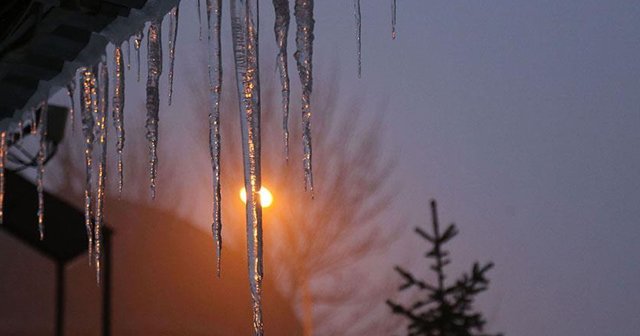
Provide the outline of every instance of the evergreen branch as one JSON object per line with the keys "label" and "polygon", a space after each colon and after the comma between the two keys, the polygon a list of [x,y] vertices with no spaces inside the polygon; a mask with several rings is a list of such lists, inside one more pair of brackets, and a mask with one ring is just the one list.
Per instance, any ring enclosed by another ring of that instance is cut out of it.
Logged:
{"label": "evergreen branch", "polygon": [[400,291],[413,287],[426,294],[426,298],[418,299],[407,307],[389,300],[385,301],[393,313],[403,316],[409,320],[407,335],[424,336],[502,336],[502,334],[488,334],[483,331],[486,321],[480,312],[473,311],[472,305],[476,295],[488,289],[489,281],[485,275],[494,265],[490,262],[482,265],[477,262],[473,264],[470,272],[463,274],[450,285],[446,286],[444,267],[450,263],[449,253],[444,248],[444,244],[448,242],[458,234],[455,224],[448,225],[441,235],[440,231],[436,203],[431,201],[432,229],[430,233],[418,227],[414,231],[431,246],[424,256],[434,262],[428,267],[437,275],[437,285],[432,285],[418,279],[411,273],[398,266],[394,267],[405,282],[399,287]]}
{"label": "evergreen branch", "polygon": [[403,290],[410,287],[415,285],[421,289],[427,289],[432,290],[435,288],[430,285],[424,282],[417,279],[410,273],[399,266],[395,266],[394,269],[404,278],[406,282],[398,288],[400,289],[398,290]]}

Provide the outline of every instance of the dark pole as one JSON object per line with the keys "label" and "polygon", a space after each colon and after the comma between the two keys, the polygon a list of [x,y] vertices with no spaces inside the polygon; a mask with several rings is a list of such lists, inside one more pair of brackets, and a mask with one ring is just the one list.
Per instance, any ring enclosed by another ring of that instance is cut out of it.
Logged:
{"label": "dark pole", "polygon": [[102,290],[102,297],[103,301],[102,310],[102,336],[111,336],[111,259],[112,255],[111,232],[108,230],[104,230],[104,252],[103,256],[104,260]]}
{"label": "dark pole", "polygon": [[56,323],[55,327],[56,329],[55,336],[63,336],[64,319],[64,315],[65,277],[65,270],[64,263],[59,260],[56,264]]}

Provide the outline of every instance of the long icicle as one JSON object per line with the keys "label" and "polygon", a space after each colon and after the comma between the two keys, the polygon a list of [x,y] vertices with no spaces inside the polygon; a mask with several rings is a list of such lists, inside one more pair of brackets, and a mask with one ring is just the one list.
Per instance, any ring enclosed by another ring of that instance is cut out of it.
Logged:
{"label": "long icicle", "polygon": [[148,75],[146,91],[146,102],[147,114],[146,127],[147,131],[146,136],[149,142],[150,188],[151,198],[155,200],[156,190],[157,162],[158,127],[159,117],[159,80],[162,70],[161,22],[157,21],[153,21],[149,26],[147,43],[148,47]]}
{"label": "long icicle", "polygon": [[178,32],[179,16],[179,3],[170,11],[169,36],[169,40],[168,44],[169,52],[169,61],[168,82],[169,90],[168,101],[168,105],[172,104],[173,87],[174,71],[175,58],[176,42]]}
{"label": "long icicle", "polygon": [[74,95],[76,87],[76,77],[74,76],[71,81],[67,84],[66,89],[67,87],[67,93],[70,101],[69,114],[69,121],[71,125],[72,131],[73,133],[75,130],[75,104]]}
{"label": "long icicle", "polygon": [[288,34],[290,19],[289,0],[273,0],[275,15],[274,31],[277,45],[279,50],[277,57],[278,70],[280,75],[281,86],[283,121],[283,137],[285,156],[288,161],[289,155],[289,131],[288,126],[290,98],[290,83],[288,71],[288,61],[287,48]]}
{"label": "long icicle", "polygon": [[361,70],[362,66],[361,55],[361,13],[360,0],[354,0],[354,14],[356,22],[356,35],[357,51],[358,73],[358,78],[361,78]]}
{"label": "long icicle", "polygon": [[37,160],[38,167],[37,168],[37,175],[36,179],[37,183],[38,205],[38,209],[37,213],[38,217],[38,222],[39,236],[40,240],[44,240],[44,166],[47,153],[47,124],[48,102],[45,100],[42,104],[40,110],[40,119],[38,125],[40,136],[40,145]]}
{"label": "long icicle", "polygon": [[397,5],[396,0],[391,0],[392,2],[392,6],[391,10],[392,16],[392,39],[394,39],[395,40],[397,36],[396,26],[397,20]]}
{"label": "long icicle", "polygon": [[114,80],[115,78],[113,97],[113,111],[112,115],[114,127],[116,131],[116,144],[117,158],[118,180],[118,195],[121,197],[123,186],[124,177],[123,166],[123,152],[125,141],[124,116],[125,94],[125,79],[124,64],[121,46],[115,47],[114,56],[114,63],[115,67],[114,72]]}
{"label": "long icicle", "polygon": [[294,55],[297,62],[297,66],[302,86],[302,113],[303,135],[303,163],[305,179],[305,190],[310,190],[313,197],[312,149],[310,124],[311,122],[311,97],[313,80],[312,71],[312,62],[314,33],[314,24],[313,12],[314,4],[313,0],[296,0],[294,9],[295,13],[297,27],[296,42],[297,50]]}
{"label": "long icicle", "polygon": [[1,132],[0,135],[0,225],[3,224],[4,214],[4,205],[5,183],[5,166],[7,153],[8,149],[6,136],[6,132]]}
{"label": "long icicle", "polygon": [[221,22],[222,0],[207,0],[207,16],[209,52],[209,73],[210,89],[211,109],[209,115],[209,141],[210,151],[213,173],[213,217],[212,230],[216,246],[217,264],[217,276],[220,277],[221,269],[222,239],[221,198],[221,169],[220,161],[221,147],[220,124],[220,102],[222,86],[221,32]]}
{"label": "long icicle", "polygon": [[143,30],[144,26],[139,32],[134,35],[134,48],[136,52],[137,66],[137,80],[139,83],[140,79],[141,65],[140,50],[144,36]]}
{"label": "long icicle", "polygon": [[95,228],[94,232],[95,250],[96,278],[98,285],[101,280],[102,232],[104,217],[104,202],[105,196],[106,174],[107,144],[107,129],[106,125],[107,121],[108,97],[109,87],[109,79],[107,61],[102,61],[100,65],[99,76],[98,104],[99,104],[96,117],[96,132],[98,143],[101,149],[98,173],[98,179],[95,220]]}
{"label": "long icicle", "polygon": [[94,127],[95,123],[93,113],[96,98],[95,75],[89,68],[83,68],[81,77],[82,89],[80,93],[82,128],[85,140],[85,172],[86,176],[84,193],[85,197],[84,211],[85,213],[85,224],[88,240],[89,263],[91,264],[93,259],[93,228],[91,215],[92,193],[92,178],[93,164],[92,160],[94,137]]}
{"label": "long icicle", "polygon": [[262,294],[263,266],[262,214],[259,192],[261,185],[260,148],[260,91],[258,46],[259,36],[258,27],[259,9],[258,0],[230,0],[232,35],[238,95],[242,137],[244,170],[244,184],[247,191],[246,214],[246,227],[248,254],[249,278],[253,308],[253,318],[254,334],[260,336],[264,334],[263,329],[262,306],[261,300]]}

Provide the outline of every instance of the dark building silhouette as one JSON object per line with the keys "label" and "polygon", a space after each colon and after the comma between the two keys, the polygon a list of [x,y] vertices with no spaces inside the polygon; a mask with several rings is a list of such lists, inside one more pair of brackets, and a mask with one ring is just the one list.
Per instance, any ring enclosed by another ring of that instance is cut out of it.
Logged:
{"label": "dark building silhouette", "polygon": [[[148,207],[110,199],[107,203],[108,222],[114,231],[113,240],[112,299],[111,327],[113,335],[247,335],[251,333],[251,313],[246,264],[246,252],[225,245],[223,275],[219,280],[215,274],[215,252],[211,235],[168,213]],[[51,335],[54,329],[55,287],[54,264],[10,235],[1,233],[0,241],[0,335]],[[65,335],[99,335],[101,330],[100,290],[95,283],[94,269],[87,264],[87,257],[83,254],[67,267],[65,314]],[[273,335],[301,335],[301,328],[289,303],[277,292],[272,281],[267,277],[264,284],[265,323],[266,333]],[[8,200],[5,214],[10,218],[12,213],[18,212],[33,219],[23,223],[37,232],[35,204],[13,204]],[[50,201],[44,217],[47,226],[68,225],[64,217],[56,216],[57,207]],[[35,187],[10,192],[31,193],[36,201]],[[68,220],[82,220],[82,213],[78,212]]]}

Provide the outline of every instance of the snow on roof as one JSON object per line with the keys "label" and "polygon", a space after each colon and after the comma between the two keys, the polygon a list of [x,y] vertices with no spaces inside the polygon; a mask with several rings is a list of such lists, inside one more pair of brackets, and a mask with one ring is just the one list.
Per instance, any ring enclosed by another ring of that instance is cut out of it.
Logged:
{"label": "snow on roof", "polygon": [[85,2],[81,6],[63,1],[45,0],[33,0],[27,2],[15,1],[3,4],[0,11],[15,17],[1,33],[3,39],[0,43],[0,130],[8,130],[24,117],[24,113],[36,106],[57,90],[66,86],[73,78],[78,68],[95,64],[101,59],[108,43],[119,44],[143,28],[146,22],[164,16],[177,4],[180,0],[96,0]]}

